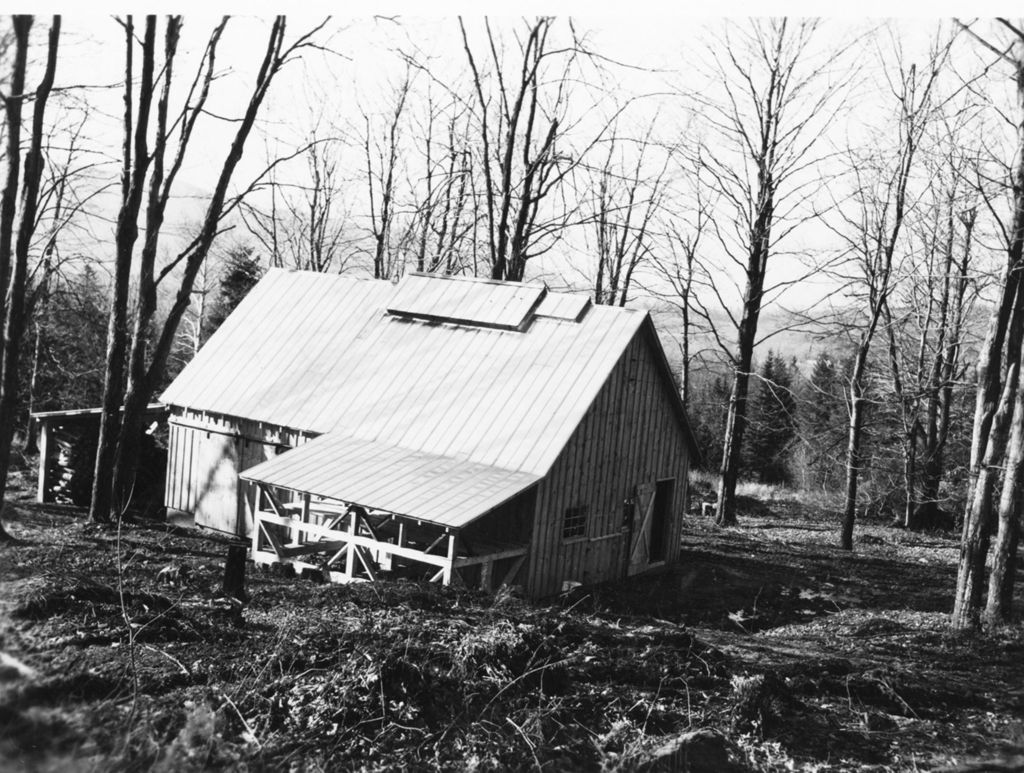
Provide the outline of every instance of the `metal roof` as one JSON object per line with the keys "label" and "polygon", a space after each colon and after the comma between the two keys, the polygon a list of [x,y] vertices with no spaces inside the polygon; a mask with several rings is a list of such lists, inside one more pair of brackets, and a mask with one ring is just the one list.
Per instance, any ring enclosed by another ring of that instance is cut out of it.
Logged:
{"label": "metal roof", "polygon": [[408,516],[453,528],[460,528],[538,482],[539,476],[412,450],[372,441],[360,440],[331,432],[241,473],[243,478]]}
{"label": "metal roof", "polygon": [[[91,408],[42,411],[30,412],[30,418],[38,420],[42,420],[62,418],[99,417],[103,410],[101,406]],[[169,411],[169,407],[160,403],[149,403],[144,410],[144,415],[161,414]],[[120,409],[123,414],[123,407]]]}
{"label": "metal roof", "polygon": [[529,320],[530,314],[546,294],[546,288],[531,285],[454,277],[443,278],[440,282],[437,276],[415,273],[406,276],[386,309],[392,314],[435,321],[457,322],[520,330]]}
{"label": "metal roof", "polygon": [[534,312],[537,316],[544,316],[575,321],[579,321],[583,314],[592,305],[588,296],[576,294],[556,293],[549,293],[544,298]]}
{"label": "metal roof", "polygon": [[385,311],[409,286],[436,293],[433,288],[468,285],[501,294],[508,284],[410,276],[397,286],[388,282],[278,269],[268,272],[163,394],[161,402],[318,433],[337,432],[343,436],[540,476],[547,473],[628,344],[648,316],[647,312],[594,305],[577,321],[532,315],[523,330],[408,319]]}

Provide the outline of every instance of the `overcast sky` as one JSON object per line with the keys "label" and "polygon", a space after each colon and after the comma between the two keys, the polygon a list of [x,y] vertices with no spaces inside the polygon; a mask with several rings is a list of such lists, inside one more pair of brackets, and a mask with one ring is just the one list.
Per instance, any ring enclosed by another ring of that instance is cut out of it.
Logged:
{"label": "overcast sky", "polygon": [[[307,139],[311,124],[350,140],[346,165],[355,179],[361,152],[351,141],[365,114],[372,117],[390,109],[389,96],[405,69],[400,54],[410,54],[429,68],[429,74],[417,74],[414,89],[421,98],[431,79],[447,83],[465,74],[465,57],[453,12],[468,9],[446,3],[414,6],[423,16],[334,18],[319,39],[329,51],[312,51],[285,69],[272,89],[234,181],[244,185],[262,170],[268,160],[294,149]],[[577,32],[584,33],[592,49],[607,59],[599,71],[601,83],[581,83],[580,103],[588,107],[577,128],[581,136],[598,132],[617,105],[634,99],[627,121],[639,128],[657,114],[659,139],[684,141],[697,124],[688,117],[685,95],[710,89],[705,66],[709,33],[721,26],[718,17],[684,17],[681,13],[713,9],[680,5],[630,4],[630,15],[610,15],[622,5],[588,4],[584,7],[556,3],[551,9],[583,12],[574,19]],[[229,118],[241,114],[269,27],[265,18],[242,16],[230,22],[217,57],[222,70],[208,103],[216,116],[203,122],[182,174],[172,218],[181,229],[198,219],[235,128]],[[910,59],[923,57],[942,5],[857,3],[858,14],[826,20],[814,54],[821,67],[859,68],[853,107],[826,140],[833,150],[859,142],[883,104],[877,78],[876,45],[864,45],[841,60],[830,60],[830,51],[887,25],[902,40]],[[95,147],[109,154],[114,176],[120,139],[121,81],[124,75],[122,31],[109,14],[66,15],[57,83],[89,86],[84,100],[90,111],[88,134]],[[193,70],[216,19],[210,5],[173,4],[162,10],[185,11],[185,27],[177,70],[184,75]],[[557,274],[571,281],[584,279],[564,264],[572,251],[587,251],[585,236],[576,238],[532,269],[548,279]],[[829,233],[821,228],[806,228],[792,238],[786,249],[829,249]],[[303,16],[289,16],[290,36],[317,24],[317,3],[303,5]],[[801,265],[780,254],[769,274],[774,281],[802,274]],[[98,221],[88,234],[101,252],[113,229],[113,223]],[[354,190],[350,204],[354,223],[366,218],[360,190]],[[894,21],[862,15],[883,10],[922,15]],[[853,11],[796,4],[772,5],[757,9]],[[750,4],[716,3],[713,11],[739,13]],[[511,30],[518,19],[505,16],[496,18],[494,26]],[[466,18],[471,37],[481,32],[479,15]],[[270,12],[272,6],[246,4],[243,13]],[[382,12],[371,6],[345,7],[347,13]],[[295,163],[284,174],[300,180],[305,170]],[[816,294],[830,283],[823,279],[818,288],[800,292]],[[41,17],[35,33],[45,35],[45,20]],[[958,56],[977,58],[966,46]],[[398,4],[387,13],[411,10]],[[188,77],[180,77],[179,90],[187,87]],[[231,4],[216,4],[217,9],[232,10]],[[116,204],[112,190],[109,210]]]}

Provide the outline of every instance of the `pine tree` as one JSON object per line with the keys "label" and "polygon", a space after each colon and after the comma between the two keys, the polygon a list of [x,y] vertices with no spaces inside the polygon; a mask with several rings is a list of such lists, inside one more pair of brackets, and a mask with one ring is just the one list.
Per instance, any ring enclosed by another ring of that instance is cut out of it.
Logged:
{"label": "pine tree", "polygon": [[812,485],[829,488],[840,484],[842,473],[842,463],[847,417],[842,390],[840,366],[827,351],[821,349],[815,360],[805,387],[802,391],[801,424],[801,434],[804,446],[808,478]]}
{"label": "pine tree", "polygon": [[202,340],[207,340],[238,305],[263,275],[264,270],[252,247],[242,245],[231,248],[227,253],[220,277],[219,288],[208,315],[204,322]]}
{"label": "pine tree", "polygon": [[789,458],[797,433],[797,404],[793,392],[793,371],[780,356],[770,350],[761,367],[751,407],[746,448],[744,452],[747,474],[765,483],[784,483],[790,480]]}
{"label": "pine tree", "polygon": [[33,359],[29,357],[23,365],[25,372],[23,378],[31,394],[31,409],[37,411],[94,407],[102,396],[102,376],[106,329],[106,288],[99,279],[93,267],[87,265],[79,274],[70,278],[55,291],[46,314],[33,320],[32,334],[39,337],[40,348],[36,373],[32,373]]}
{"label": "pine tree", "polygon": [[724,376],[718,373],[709,378],[698,376],[691,388],[693,394],[688,407],[688,415],[698,445],[702,450],[701,469],[711,472],[717,472],[721,466],[722,456],[722,437],[725,427],[727,405],[729,398],[729,386]]}

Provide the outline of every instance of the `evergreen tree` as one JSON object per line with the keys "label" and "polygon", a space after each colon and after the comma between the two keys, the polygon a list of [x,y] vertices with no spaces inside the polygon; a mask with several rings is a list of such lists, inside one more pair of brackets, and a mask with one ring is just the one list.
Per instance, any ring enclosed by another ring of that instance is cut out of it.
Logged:
{"label": "evergreen tree", "polygon": [[24,372],[23,381],[28,388],[31,410],[38,411],[93,407],[98,404],[102,394],[106,325],[106,288],[100,281],[92,266],[87,265],[79,274],[70,278],[54,291],[44,313],[35,315],[30,332],[33,340],[38,336],[38,357],[28,356],[22,364]]}
{"label": "evergreen tree", "polygon": [[840,363],[827,350],[821,350],[817,354],[809,376],[801,390],[800,431],[802,446],[805,485],[832,490],[842,484],[844,471],[844,457],[848,415],[843,384],[843,375],[849,367],[849,362]]}
{"label": "evergreen tree", "polygon": [[725,428],[726,414],[729,397],[729,384],[722,374],[711,375],[704,373],[696,375],[691,387],[692,395],[687,410],[696,441],[702,452],[700,469],[710,472],[718,472],[722,459],[722,438]]}
{"label": "evergreen tree", "polygon": [[241,245],[228,250],[221,273],[218,291],[213,301],[208,315],[204,321],[203,340],[207,340],[238,305],[263,275],[264,270],[252,247]]}
{"label": "evergreen tree", "polygon": [[746,472],[751,477],[765,483],[784,483],[790,481],[789,458],[797,433],[797,404],[793,392],[793,371],[780,355],[770,350],[761,367],[751,407],[746,447],[744,451]]}

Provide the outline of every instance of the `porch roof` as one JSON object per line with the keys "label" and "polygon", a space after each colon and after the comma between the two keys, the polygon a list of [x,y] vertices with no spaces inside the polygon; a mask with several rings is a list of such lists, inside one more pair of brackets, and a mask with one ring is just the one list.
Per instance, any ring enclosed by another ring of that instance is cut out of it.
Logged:
{"label": "porch roof", "polygon": [[355,504],[453,528],[460,528],[497,507],[538,482],[542,476],[405,448],[376,441],[363,440],[331,432],[239,473],[243,479]]}

